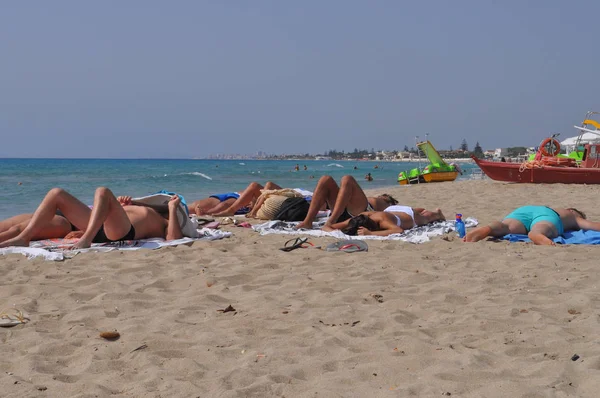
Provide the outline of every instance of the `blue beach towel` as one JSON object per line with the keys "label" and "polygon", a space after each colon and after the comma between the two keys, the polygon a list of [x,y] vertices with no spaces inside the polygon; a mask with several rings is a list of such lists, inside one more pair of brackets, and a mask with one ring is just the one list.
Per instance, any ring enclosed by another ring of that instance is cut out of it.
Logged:
{"label": "blue beach towel", "polygon": [[[600,244],[600,232],[596,231],[588,231],[580,230],[578,231],[572,231],[566,232],[561,236],[554,239],[554,242],[560,244],[587,244],[589,245]],[[503,237],[502,239],[507,240],[511,242],[531,242],[527,235],[514,234],[510,234]]]}

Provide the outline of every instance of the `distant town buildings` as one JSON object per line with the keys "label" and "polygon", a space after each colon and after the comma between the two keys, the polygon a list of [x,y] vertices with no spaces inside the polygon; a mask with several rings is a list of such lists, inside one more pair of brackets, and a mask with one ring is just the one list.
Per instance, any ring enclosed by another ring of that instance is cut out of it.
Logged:
{"label": "distant town buildings", "polygon": [[[263,151],[258,151],[254,154],[212,154],[206,159],[227,160],[247,160],[251,159],[260,160],[271,160],[293,159],[300,160],[304,159],[309,160],[364,160],[387,161],[410,161],[424,158],[424,153],[418,153],[416,149],[412,148],[408,151],[406,146],[403,151],[395,150],[355,150],[351,152],[332,150],[322,155],[304,154],[269,154]],[[501,159],[503,157],[511,157],[524,156],[534,148],[516,147],[512,148],[503,148],[489,149],[483,152],[483,156],[487,158]],[[443,150],[437,150],[442,158],[452,159],[469,158],[473,152],[462,149],[457,149]]]}

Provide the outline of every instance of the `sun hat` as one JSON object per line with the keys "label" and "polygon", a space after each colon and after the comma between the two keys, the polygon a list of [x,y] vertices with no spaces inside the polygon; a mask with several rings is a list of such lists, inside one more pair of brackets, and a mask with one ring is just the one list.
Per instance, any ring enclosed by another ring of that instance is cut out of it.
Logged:
{"label": "sun hat", "polygon": [[273,220],[282,207],[284,201],[289,198],[300,197],[303,195],[293,189],[286,189],[266,190],[261,190],[261,194],[257,200],[258,203],[263,197],[265,199],[262,204],[256,212],[256,218],[266,220]]}
{"label": "sun hat", "polygon": [[280,210],[283,204],[288,198],[287,196],[275,195],[270,195],[262,204],[256,214],[256,218],[264,220],[273,220]]}

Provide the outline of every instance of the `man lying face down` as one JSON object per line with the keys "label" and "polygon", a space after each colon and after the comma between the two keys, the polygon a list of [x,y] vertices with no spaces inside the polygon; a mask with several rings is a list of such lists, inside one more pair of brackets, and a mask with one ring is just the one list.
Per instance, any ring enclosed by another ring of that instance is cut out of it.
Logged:
{"label": "man lying face down", "polygon": [[584,213],[574,208],[552,208],[545,206],[524,206],[514,210],[501,221],[497,221],[485,226],[477,228],[467,233],[464,239],[465,242],[476,242],[484,239],[489,236],[494,237],[502,237],[508,234],[527,234],[533,243],[539,245],[555,245],[552,239],[562,235],[565,231],[588,230],[600,231],[600,222],[595,222],[589,221]]}

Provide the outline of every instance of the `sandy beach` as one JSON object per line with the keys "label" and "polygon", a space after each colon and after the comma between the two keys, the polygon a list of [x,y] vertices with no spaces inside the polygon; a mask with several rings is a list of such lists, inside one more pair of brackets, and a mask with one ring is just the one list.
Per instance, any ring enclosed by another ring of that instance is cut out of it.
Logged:
{"label": "sandy beach", "polygon": [[[30,323],[1,329],[0,388],[2,397],[379,397],[596,397],[600,386],[600,347],[598,340],[600,294],[599,246],[542,247],[504,242],[463,243],[452,234],[418,245],[395,241],[369,241],[368,253],[332,253],[312,248],[284,252],[277,250],[290,237],[282,235],[261,236],[250,230],[229,225],[221,228],[234,232],[233,238],[153,251],[84,253],[63,262],[29,260],[19,255],[1,256],[0,308],[19,308],[30,314]],[[485,180],[398,187],[370,193],[389,192],[404,205],[441,209],[449,219],[459,212],[484,224],[500,218],[519,205],[532,204],[580,208],[593,220],[600,220],[599,186],[546,185],[518,185]],[[99,338],[100,332],[116,330],[122,335],[115,342]],[[335,240],[328,238],[309,239],[321,247]],[[235,311],[220,312],[231,305]]]}

